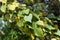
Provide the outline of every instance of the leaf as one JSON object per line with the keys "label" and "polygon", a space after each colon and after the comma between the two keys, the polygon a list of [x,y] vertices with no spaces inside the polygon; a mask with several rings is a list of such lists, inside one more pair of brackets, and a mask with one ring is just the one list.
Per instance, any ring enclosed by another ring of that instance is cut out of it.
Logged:
{"label": "leaf", "polygon": [[1,11],[5,13],[7,6],[6,5],[2,5],[1,7]]}
{"label": "leaf", "polygon": [[22,19],[18,21],[17,24],[19,27],[25,26],[24,25],[24,20]]}
{"label": "leaf", "polygon": [[34,31],[35,35],[39,37],[43,37],[43,32],[41,28],[36,28],[38,27],[34,28]]}
{"label": "leaf", "polygon": [[32,15],[34,16],[39,20],[40,20],[39,16],[35,13]]}
{"label": "leaf", "polygon": [[29,14],[29,11],[31,10],[27,9],[25,10],[23,10],[22,13],[25,14]]}
{"label": "leaf", "polygon": [[51,40],[58,40],[56,38],[52,38]]}
{"label": "leaf", "polygon": [[9,10],[15,10],[16,6],[14,5],[9,4],[8,7]]}
{"label": "leaf", "polygon": [[0,0],[0,2],[5,3],[8,1],[6,0]]}
{"label": "leaf", "polygon": [[23,17],[22,12],[23,11],[18,11],[17,17],[18,16]]}
{"label": "leaf", "polygon": [[18,4],[17,0],[15,0],[12,4],[16,6],[17,7],[19,7],[19,2]]}
{"label": "leaf", "polygon": [[49,13],[47,17],[50,18],[55,18],[55,16],[52,12],[50,15]]}
{"label": "leaf", "polygon": [[30,22],[31,22],[32,18],[32,14],[28,14],[30,15],[24,17],[24,20]]}
{"label": "leaf", "polygon": [[53,34],[55,34],[59,36],[60,36],[60,30],[56,30],[58,31]]}
{"label": "leaf", "polygon": [[52,25],[53,24],[51,20],[46,17],[45,16],[46,21]]}
{"label": "leaf", "polygon": [[32,40],[34,40],[34,37],[32,33],[31,36]]}
{"label": "leaf", "polygon": [[33,28],[37,27],[36,22],[32,22],[32,28],[35,29]]}
{"label": "leaf", "polygon": [[50,30],[53,30],[56,29],[52,26],[48,24],[44,24],[44,27]]}
{"label": "leaf", "polygon": [[39,12],[39,16],[43,17],[41,16],[43,16],[43,12]]}
{"label": "leaf", "polygon": [[37,25],[41,25],[44,26],[44,22],[40,20],[36,22]]}
{"label": "leaf", "polygon": [[36,22],[33,22],[32,25],[32,27],[34,30],[35,35],[39,37],[43,37],[43,32],[41,28],[37,28]]}
{"label": "leaf", "polygon": [[26,6],[26,4],[20,4],[20,6]]}

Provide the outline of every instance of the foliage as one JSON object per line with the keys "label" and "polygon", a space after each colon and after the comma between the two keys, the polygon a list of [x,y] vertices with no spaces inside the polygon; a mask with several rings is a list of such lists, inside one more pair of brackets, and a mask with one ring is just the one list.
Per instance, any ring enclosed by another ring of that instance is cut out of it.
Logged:
{"label": "foliage", "polygon": [[[36,0],[29,0],[31,1],[27,0],[19,0],[21,1],[17,0],[0,0],[0,40],[60,40],[59,35],[60,37],[60,25],[59,27],[60,19],[59,21],[60,17],[60,16],[55,16],[53,12],[51,14],[50,11],[51,7],[49,10],[50,5],[48,4],[47,6],[45,2],[47,1],[43,2],[41,0],[37,0],[36,4],[35,1]],[[32,3],[32,5],[29,4]],[[58,1],[59,2],[60,4],[60,1]],[[31,6],[28,6],[29,5]]]}

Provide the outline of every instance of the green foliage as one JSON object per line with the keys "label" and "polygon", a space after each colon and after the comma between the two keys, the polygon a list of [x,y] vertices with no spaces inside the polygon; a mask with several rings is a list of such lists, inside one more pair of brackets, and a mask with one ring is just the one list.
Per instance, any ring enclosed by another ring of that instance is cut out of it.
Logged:
{"label": "green foliage", "polygon": [[48,14],[50,12],[47,12],[47,10],[46,6],[44,2],[40,3],[39,2],[41,1],[37,0],[39,1],[35,4],[31,6],[27,6],[27,4],[33,3],[36,1],[32,0],[28,1],[30,0],[24,0],[23,2],[25,3],[22,4],[20,3],[16,0],[0,0],[0,40],[37,40],[38,37],[39,40],[42,39],[40,40],[45,40],[46,39],[47,40],[45,37],[49,38],[50,36],[50,39],[54,40],[52,39],[54,39],[58,40],[60,35],[60,30],[58,24],[54,24],[54,21],[56,20],[49,20],[53,18],[58,20],[55,21],[60,20],[60,16],[58,16],[58,18],[54,16],[56,15],[52,14],[54,13]]}

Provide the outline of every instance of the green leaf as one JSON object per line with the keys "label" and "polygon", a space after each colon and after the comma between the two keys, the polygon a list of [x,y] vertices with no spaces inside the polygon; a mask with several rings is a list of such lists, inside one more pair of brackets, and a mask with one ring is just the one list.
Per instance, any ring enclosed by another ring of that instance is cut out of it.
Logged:
{"label": "green leaf", "polygon": [[50,30],[53,30],[56,29],[52,26],[48,24],[44,24],[44,27]]}
{"label": "green leaf", "polygon": [[32,15],[34,16],[39,20],[40,20],[39,16],[35,13]]}
{"label": "green leaf", "polygon": [[52,21],[48,18],[46,17],[45,16],[46,21],[52,25],[53,25]]}
{"label": "green leaf", "polygon": [[17,15],[18,16],[23,17],[22,12],[20,10]]}
{"label": "green leaf", "polygon": [[20,27],[24,26],[24,20],[22,19],[20,20],[18,20],[20,21],[16,24]]}
{"label": "green leaf", "polygon": [[32,28],[35,29],[33,28],[37,27],[36,22],[32,22]]}
{"label": "green leaf", "polygon": [[39,37],[43,37],[43,32],[41,28],[39,28],[35,27],[34,30],[35,35]]}
{"label": "green leaf", "polygon": [[29,14],[30,9],[29,11],[29,9],[22,10],[22,13],[25,14]]}
{"label": "green leaf", "polygon": [[32,25],[32,27],[34,30],[35,35],[39,37],[43,37],[43,32],[41,28],[37,28],[37,26],[36,22],[33,22]]}
{"label": "green leaf", "polygon": [[55,18],[55,16],[52,12],[50,15],[49,13],[47,17],[50,18]]}
{"label": "green leaf", "polygon": [[30,15],[24,17],[24,20],[30,22],[31,22],[32,18],[32,14],[28,14]]}
{"label": "green leaf", "polygon": [[55,34],[59,36],[60,36],[60,30],[56,30],[58,31],[53,34]]}
{"label": "green leaf", "polygon": [[0,10],[5,13],[7,5],[6,7],[6,5],[2,5]]}

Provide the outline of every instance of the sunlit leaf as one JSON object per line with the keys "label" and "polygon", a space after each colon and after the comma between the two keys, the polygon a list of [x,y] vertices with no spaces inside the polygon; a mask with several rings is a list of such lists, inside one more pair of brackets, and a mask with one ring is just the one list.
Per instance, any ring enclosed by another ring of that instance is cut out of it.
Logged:
{"label": "sunlit leaf", "polygon": [[19,7],[19,3],[15,0],[12,4],[16,6],[17,7]]}
{"label": "sunlit leaf", "polygon": [[36,22],[37,25],[41,25],[44,26],[44,22],[40,20]]}
{"label": "sunlit leaf", "polygon": [[48,24],[44,24],[45,28],[50,29],[48,30],[53,30],[56,29],[52,26]]}
{"label": "sunlit leaf", "polygon": [[18,14],[17,15],[21,17],[23,16],[22,13],[22,11],[18,11]]}
{"label": "sunlit leaf", "polygon": [[59,0],[59,1],[60,1],[60,0]]}
{"label": "sunlit leaf", "polygon": [[35,35],[39,37],[43,37],[43,32],[41,28],[38,28],[36,22],[33,22],[32,25],[32,27],[34,30]]}
{"label": "sunlit leaf", "polygon": [[60,36],[60,30],[58,28],[57,32],[53,33],[55,34],[59,36]]}
{"label": "sunlit leaf", "polygon": [[5,13],[6,11],[7,6],[6,5],[2,5],[0,10]]}
{"label": "sunlit leaf", "polygon": [[56,38],[52,38],[51,40],[58,40]]}
{"label": "sunlit leaf", "polygon": [[32,21],[32,14],[28,14],[30,15],[24,17],[24,20],[30,22]]}
{"label": "sunlit leaf", "polygon": [[34,30],[35,35],[39,37],[43,37],[43,32],[41,28],[39,28],[35,27]]}
{"label": "sunlit leaf", "polygon": [[15,10],[16,6],[14,5],[9,4],[8,7],[9,10]]}
{"label": "sunlit leaf", "polygon": [[6,0],[0,0],[0,2],[5,3],[8,1]]}
{"label": "sunlit leaf", "polygon": [[34,37],[32,33],[31,36],[32,40],[34,40]]}

